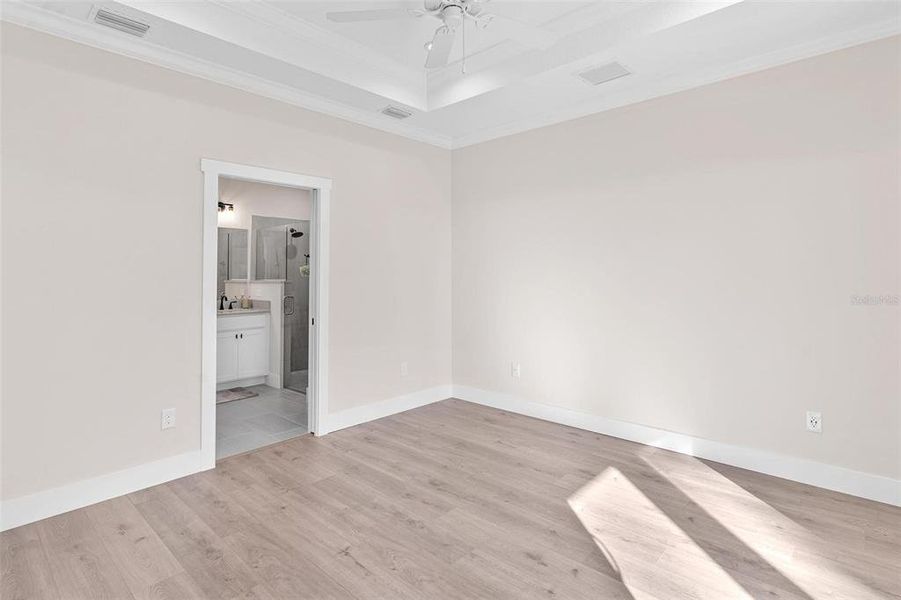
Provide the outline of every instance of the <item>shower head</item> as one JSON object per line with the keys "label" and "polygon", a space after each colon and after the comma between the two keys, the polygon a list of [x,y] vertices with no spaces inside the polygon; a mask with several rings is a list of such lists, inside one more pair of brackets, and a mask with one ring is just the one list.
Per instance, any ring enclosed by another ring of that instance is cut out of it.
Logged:
{"label": "shower head", "polygon": [[289,231],[291,235],[292,238],[297,238],[301,237],[305,234],[304,233],[293,228],[290,228]]}

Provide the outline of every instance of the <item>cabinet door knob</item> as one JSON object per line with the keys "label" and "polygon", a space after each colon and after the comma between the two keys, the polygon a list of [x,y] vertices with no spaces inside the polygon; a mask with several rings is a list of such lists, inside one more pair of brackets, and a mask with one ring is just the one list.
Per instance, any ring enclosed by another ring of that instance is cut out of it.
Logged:
{"label": "cabinet door knob", "polygon": [[235,338],[238,339],[238,334],[235,334]]}

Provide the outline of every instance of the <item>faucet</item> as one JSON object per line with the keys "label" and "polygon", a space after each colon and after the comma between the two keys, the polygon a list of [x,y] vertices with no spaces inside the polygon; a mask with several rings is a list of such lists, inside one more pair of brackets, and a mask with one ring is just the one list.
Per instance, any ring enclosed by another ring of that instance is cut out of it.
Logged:
{"label": "faucet", "polygon": [[227,297],[224,292],[222,292],[219,299],[219,310],[225,310],[225,302],[227,301]]}
{"label": "faucet", "polygon": [[237,300],[233,300],[228,303],[228,309],[230,310],[234,309],[234,308],[238,301]]}

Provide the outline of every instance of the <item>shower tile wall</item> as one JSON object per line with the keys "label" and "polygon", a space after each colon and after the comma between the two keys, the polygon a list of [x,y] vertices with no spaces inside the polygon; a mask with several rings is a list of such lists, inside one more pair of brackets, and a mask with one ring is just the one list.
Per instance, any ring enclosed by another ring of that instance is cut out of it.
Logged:
{"label": "shower tile wall", "polygon": [[[303,393],[307,386],[309,319],[309,278],[301,273],[302,268],[309,264],[310,232],[310,222],[272,217],[252,216],[253,241],[253,279],[279,279],[285,281],[284,288],[283,369],[283,385]],[[303,234],[297,238],[290,234],[291,228]]]}
{"label": "shower tile wall", "polygon": [[309,326],[309,278],[301,275],[301,268],[308,263],[310,232],[310,221],[299,221],[294,227],[303,234],[302,238],[290,239],[287,254],[287,280],[285,285],[286,295],[294,298],[294,314],[285,317],[286,331],[286,347],[290,350],[286,353],[285,368],[286,377],[285,385],[303,393],[307,385]]}

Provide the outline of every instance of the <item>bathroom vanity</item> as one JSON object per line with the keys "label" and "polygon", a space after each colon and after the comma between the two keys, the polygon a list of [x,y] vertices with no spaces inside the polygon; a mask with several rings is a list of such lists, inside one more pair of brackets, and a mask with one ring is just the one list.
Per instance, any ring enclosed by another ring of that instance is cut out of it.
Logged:
{"label": "bathroom vanity", "polygon": [[248,386],[264,382],[270,371],[270,309],[266,307],[262,308],[223,310],[218,311],[217,324],[217,381],[218,387]]}

